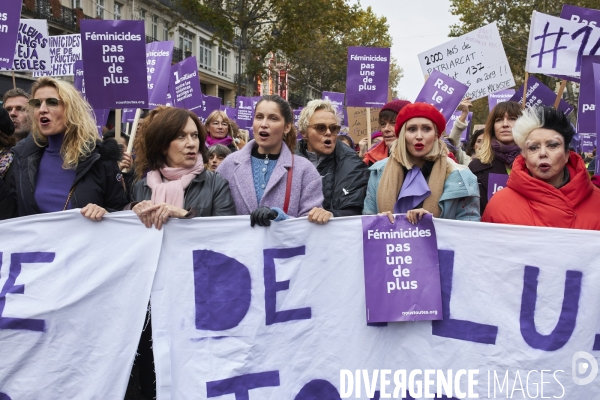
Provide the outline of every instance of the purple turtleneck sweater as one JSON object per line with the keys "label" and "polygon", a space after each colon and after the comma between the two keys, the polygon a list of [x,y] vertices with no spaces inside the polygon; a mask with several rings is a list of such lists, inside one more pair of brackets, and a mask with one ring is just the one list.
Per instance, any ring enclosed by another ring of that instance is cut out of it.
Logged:
{"label": "purple turtleneck sweater", "polygon": [[76,176],[76,170],[62,168],[63,160],[60,151],[63,142],[64,134],[47,135],[48,145],[44,152],[39,165],[35,190],[35,199],[42,213],[62,211]]}

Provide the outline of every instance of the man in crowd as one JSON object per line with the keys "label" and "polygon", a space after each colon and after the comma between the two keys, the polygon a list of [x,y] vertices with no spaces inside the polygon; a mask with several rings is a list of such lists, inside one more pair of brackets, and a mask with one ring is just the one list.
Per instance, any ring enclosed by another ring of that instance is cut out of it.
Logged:
{"label": "man in crowd", "polygon": [[15,128],[14,132],[14,136],[17,142],[25,138],[31,130],[31,120],[28,113],[28,106],[29,94],[20,88],[12,89],[6,92],[3,97],[3,107],[9,114]]}

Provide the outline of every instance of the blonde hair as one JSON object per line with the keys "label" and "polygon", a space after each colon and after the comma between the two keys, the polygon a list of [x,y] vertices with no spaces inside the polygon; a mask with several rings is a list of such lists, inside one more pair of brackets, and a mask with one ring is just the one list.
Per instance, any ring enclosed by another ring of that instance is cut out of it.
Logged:
{"label": "blonde hair", "polygon": [[[63,143],[60,151],[63,161],[63,169],[74,169],[77,167],[79,160],[89,157],[96,147],[96,142],[99,138],[95,121],[92,115],[92,108],[82,97],[78,91],[70,84],[64,81],[59,81],[49,77],[42,77],[32,85],[31,98],[35,98],[36,91],[45,87],[53,87],[57,92],[64,105],[64,113],[66,129],[64,135]],[[47,143],[47,138],[41,134],[39,126],[39,119],[33,118],[32,135],[35,143],[40,147],[44,147]]]}
{"label": "blonde hair", "polygon": [[228,125],[228,130],[227,135],[231,137],[232,139],[234,136],[234,132],[232,122],[224,111],[216,110],[214,110],[208,117],[205,122],[205,127],[207,131],[207,134],[210,135],[209,130],[209,128],[210,124],[220,116],[222,117],[223,122],[227,123]]}
{"label": "blonde hair", "polygon": [[[391,150],[391,154],[394,154],[397,161],[406,168],[410,170],[416,164],[407,149],[406,142],[406,122],[400,130],[398,138],[393,144]],[[432,124],[436,133],[436,139],[432,148],[429,153],[424,156],[425,159],[429,161],[434,161],[443,156],[447,156],[448,152],[447,146],[437,134],[437,127],[433,124]]]}
{"label": "blonde hair", "polygon": [[298,124],[299,131],[304,134],[308,128],[310,120],[316,111],[323,110],[332,113],[335,117],[338,124],[340,123],[341,119],[332,103],[328,100],[315,99],[310,101],[302,110],[299,117]]}
{"label": "blonde hair", "polygon": [[521,149],[525,149],[526,144],[526,140],[530,133],[535,129],[543,127],[543,122],[540,117],[539,111],[533,108],[527,108],[523,113],[517,120],[513,128],[513,137],[515,142]]}

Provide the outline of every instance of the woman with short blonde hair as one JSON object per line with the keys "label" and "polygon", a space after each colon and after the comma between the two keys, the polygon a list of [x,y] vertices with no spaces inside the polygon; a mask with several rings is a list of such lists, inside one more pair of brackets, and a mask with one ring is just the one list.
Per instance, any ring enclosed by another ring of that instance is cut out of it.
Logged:
{"label": "woman with short blonde hair", "polygon": [[206,146],[210,147],[216,144],[220,144],[228,147],[233,152],[239,150],[234,140],[234,133],[232,121],[228,117],[225,112],[218,110],[214,110],[208,117],[205,122],[205,127],[208,134],[206,140]]}

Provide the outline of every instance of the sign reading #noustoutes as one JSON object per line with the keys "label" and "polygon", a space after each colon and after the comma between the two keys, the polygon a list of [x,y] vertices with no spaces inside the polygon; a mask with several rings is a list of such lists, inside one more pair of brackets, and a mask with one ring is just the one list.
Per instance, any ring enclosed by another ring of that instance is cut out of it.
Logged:
{"label": "sign reading #noustoutes", "polygon": [[[530,75],[527,82],[526,107],[532,107],[542,105],[553,107],[557,94],[535,77]],[[561,99],[558,106],[558,109],[563,111],[567,115],[573,111],[573,107],[563,99]],[[522,84],[510,100],[515,102],[522,103],[523,95],[523,85]]]}
{"label": "sign reading #noustoutes", "polygon": [[362,216],[366,309],[368,323],[379,322],[433,320],[442,320],[442,302],[437,244],[434,225],[430,214],[425,215],[417,224],[413,225],[407,220],[406,215],[395,215],[395,223],[391,224],[386,216]]}
{"label": "sign reading #noustoutes", "polygon": [[82,59],[81,46],[81,34],[72,34],[68,35],[49,36],[50,54],[50,68],[44,71],[33,71],[33,77],[52,76],[74,76],[74,71],[73,67],[75,62]]}
{"label": "sign reading #noustoutes", "polygon": [[174,64],[171,68],[170,80],[169,85],[171,96],[172,106],[182,108],[195,112],[199,117],[202,111],[202,96],[200,84],[200,80],[198,76],[196,56],[191,56],[178,63]]}
{"label": "sign reading #noustoutes", "polygon": [[418,95],[415,101],[433,105],[437,109],[443,114],[446,121],[448,121],[460,103],[464,95],[469,90],[468,86],[436,70],[434,70],[429,77]]}
{"label": "sign reading #noustoutes", "polygon": [[508,89],[493,93],[492,93],[488,95],[488,99],[489,111],[491,112],[496,105],[501,102],[505,102],[510,100],[515,93],[515,89]]}
{"label": "sign reading #noustoutes", "polygon": [[348,60],[346,86],[346,102],[347,106],[358,107],[381,107],[387,103],[390,61],[390,48],[362,47],[348,47]]}
{"label": "sign reading #noustoutes", "polygon": [[13,69],[13,63],[17,41],[22,4],[22,0],[3,0],[0,4],[0,43],[3,43],[0,47],[0,69]]}
{"label": "sign reading #noustoutes", "polygon": [[166,95],[168,90],[171,68],[172,54],[174,45],[173,41],[164,41],[162,42],[153,42],[146,45],[146,62],[147,80],[149,108],[153,109],[160,105],[165,105]]}
{"label": "sign reading #noustoutes", "polygon": [[325,90],[322,94],[322,100],[329,100],[334,106],[341,120],[341,124],[344,125],[345,121],[343,112],[344,108],[344,104],[345,94],[336,92],[327,92]]}
{"label": "sign reading #noustoutes", "polygon": [[33,72],[40,71],[40,72],[51,71],[51,63],[49,38],[47,20],[25,19],[21,19],[19,25],[16,47],[14,49],[14,58],[11,70],[18,71],[29,71]]}
{"label": "sign reading #noustoutes", "polygon": [[148,96],[146,72],[145,36],[143,21],[114,20],[81,20],[82,52],[84,63],[84,73],[86,84],[86,94],[89,102],[95,108],[148,108]]}
{"label": "sign reading #noustoutes", "polygon": [[465,96],[475,100],[487,96],[492,93],[509,88],[515,85],[514,79],[506,56],[500,36],[495,22],[489,24],[420,54],[418,56],[422,71],[425,76],[430,75],[437,70],[468,86],[469,90]]}

